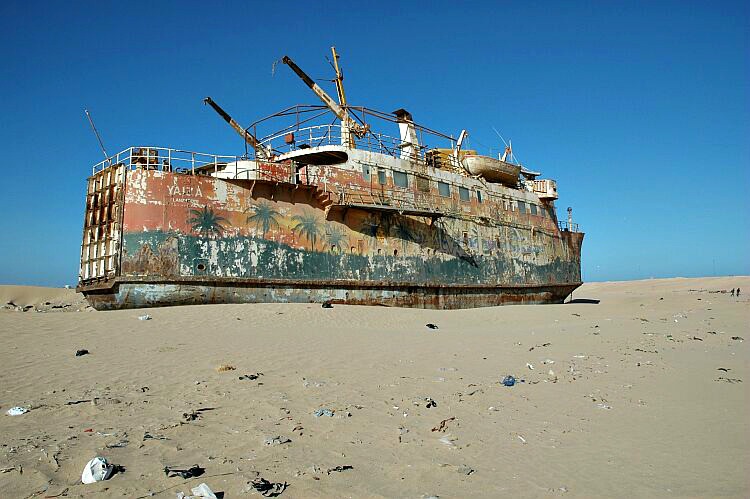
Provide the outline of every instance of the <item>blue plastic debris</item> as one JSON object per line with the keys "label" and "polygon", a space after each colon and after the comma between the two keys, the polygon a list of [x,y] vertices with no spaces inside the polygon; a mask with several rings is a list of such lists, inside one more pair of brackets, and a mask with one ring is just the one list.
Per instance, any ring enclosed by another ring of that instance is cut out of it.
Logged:
{"label": "blue plastic debris", "polygon": [[502,383],[505,386],[510,387],[515,385],[516,381],[515,377],[510,375],[508,375],[503,378]]}

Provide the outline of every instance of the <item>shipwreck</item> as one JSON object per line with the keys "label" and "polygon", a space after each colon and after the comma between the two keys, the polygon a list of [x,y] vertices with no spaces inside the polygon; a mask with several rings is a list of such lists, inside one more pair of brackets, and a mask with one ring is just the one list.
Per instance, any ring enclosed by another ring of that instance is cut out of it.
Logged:
{"label": "shipwreck", "polygon": [[282,61],[319,97],[320,105],[296,105],[242,127],[211,98],[204,99],[244,140],[244,151],[237,155],[219,155],[152,146],[131,147],[95,165],[88,180],[78,289],[97,310],[189,304],[270,302],[319,302],[451,309],[521,303],[561,303],[581,282],[581,247],[584,235],[570,219],[559,221],[556,212],[557,184],[515,162],[510,146],[496,158],[462,148],[468,133],[464,129],[456,138],[419,125],[405,108],[387,113],[347,103],[338,56],[332,48],[337,99],[333,98],[286,56]]}

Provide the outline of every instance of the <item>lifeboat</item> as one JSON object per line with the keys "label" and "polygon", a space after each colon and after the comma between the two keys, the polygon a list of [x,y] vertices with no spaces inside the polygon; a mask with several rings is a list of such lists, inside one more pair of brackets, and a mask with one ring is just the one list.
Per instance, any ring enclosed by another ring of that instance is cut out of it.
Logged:
{"label": "lifeboat", "polygon": [[470,174],[480,176],[491,182],[501,183],[510,186],[516,186],[518,183],[518,178],[521,170],[521,166],[490,157],[479,155],[464,155],[461,160],[463,165]]}

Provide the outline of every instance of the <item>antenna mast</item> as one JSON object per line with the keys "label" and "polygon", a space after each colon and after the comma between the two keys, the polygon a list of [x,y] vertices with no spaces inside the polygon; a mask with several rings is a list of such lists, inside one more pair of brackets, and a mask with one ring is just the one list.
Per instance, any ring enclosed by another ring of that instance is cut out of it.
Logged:
{"label": "antenna mast", "polygon": [[331,49],[333,57],[334,67],[336,74],[336,78],[335,82],[340,106],[346,107],[346,99],[343,84],[343,75],[340,69],[338,62],[339,57],[336,52],[335,46],[332,46]]}
{"label": "antenna mast", "polygon": [[105,158],[105,160],[109,158],[109,156],[106,151],[103,145],[102,141],[98,132],[94,125],[93,121],[87,109],[83,109],[87,117],[89,122],[92,129],[95,134]]}

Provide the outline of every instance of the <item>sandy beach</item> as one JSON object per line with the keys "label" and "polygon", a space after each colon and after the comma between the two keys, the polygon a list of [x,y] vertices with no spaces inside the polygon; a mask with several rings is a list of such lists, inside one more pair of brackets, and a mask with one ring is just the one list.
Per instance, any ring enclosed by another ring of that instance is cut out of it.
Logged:
{"label": "sandy beach", "polygon": [[[274,485],[281,498],[593,498],[744,498],[750,496],[750,355],[750,276],[584,284],[568,304],[516,306],[450,311],[311,304],[212,305],[104,312],[94,312],[74,290],[0,285],[0,449],[0,489],[2,498],[174,497],[204,482],[226,499],[263,497],[251,484],[262,478]],[[99,455],[122,467],[111,479],[86,486],[79,481],[85,463]],[[196,464],[205,470],[201,477],[167,477],[164,467],[189,468]],[[5,414],[16,405],[30,410],[19,417]],[[518,379],[513,387],[500,383],[507,374]],[[730,296],[729,290],[740,286],[741,297]]]}

